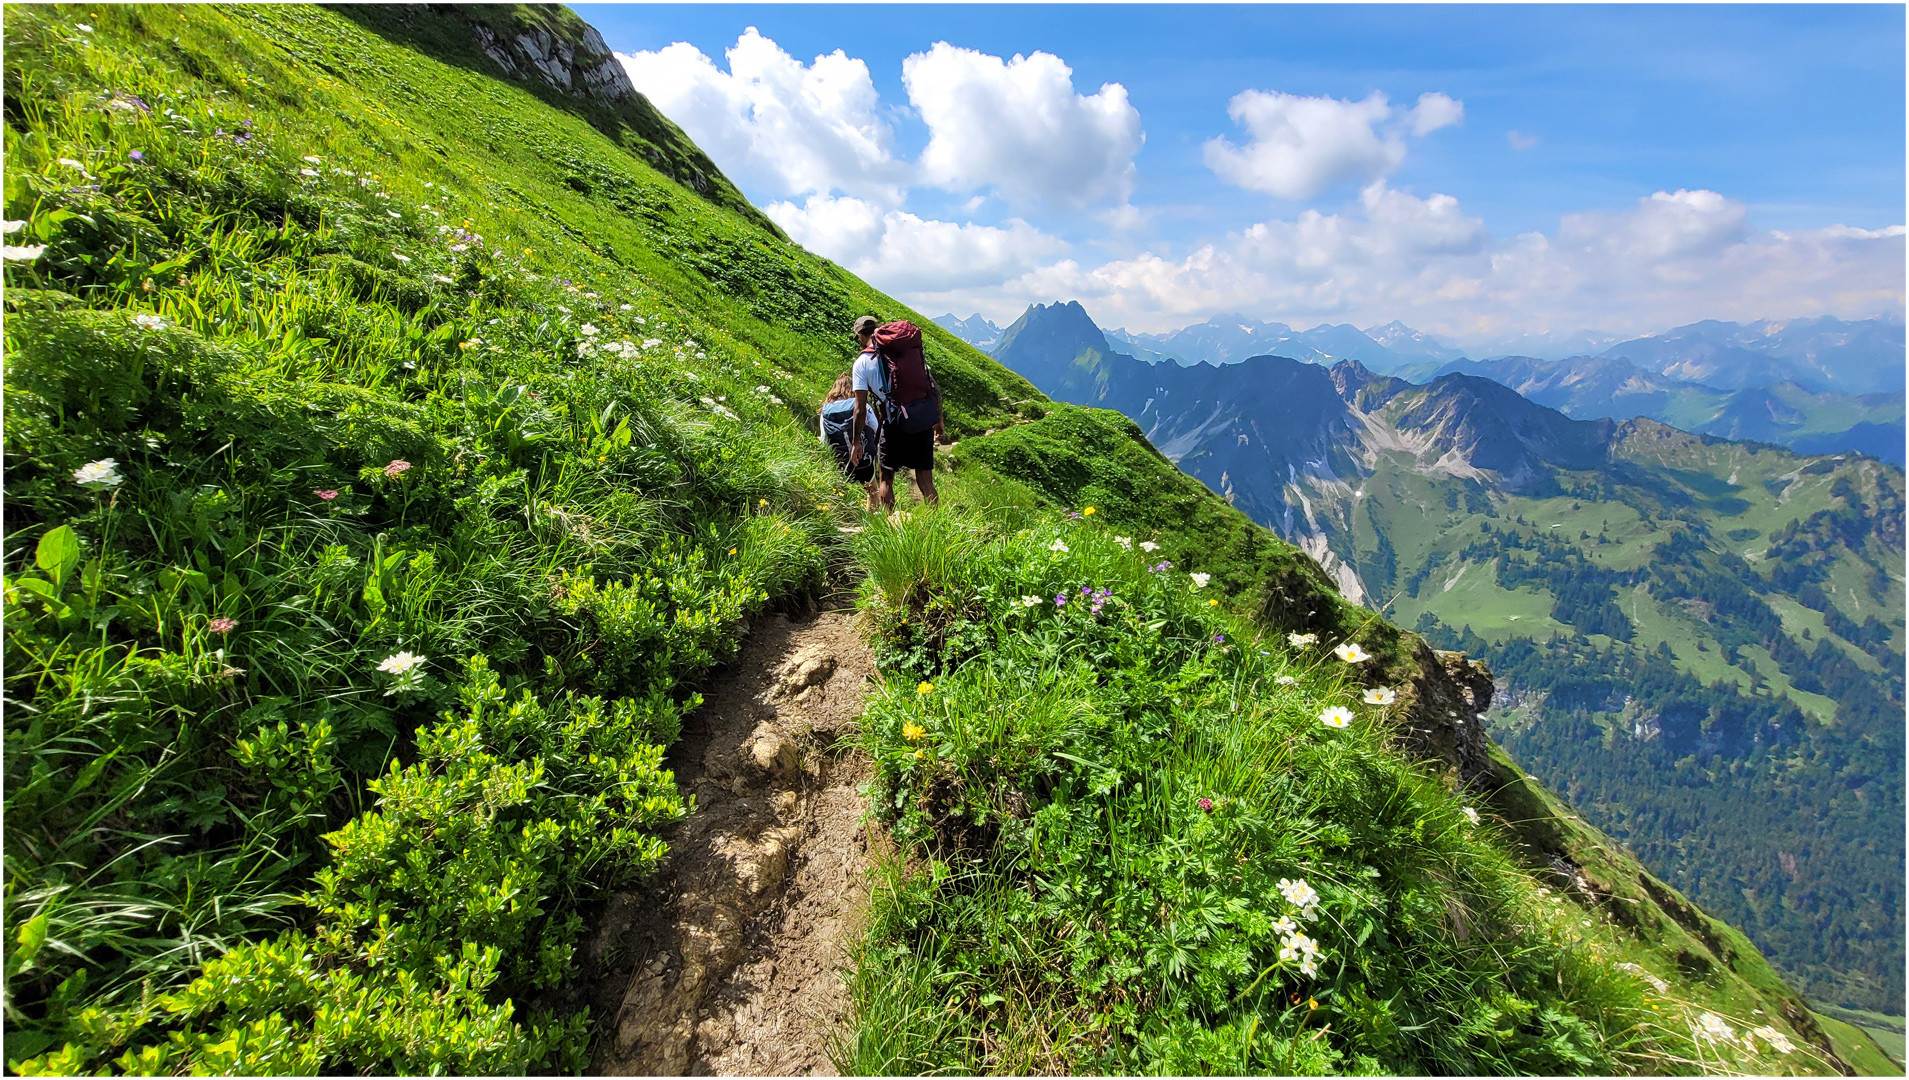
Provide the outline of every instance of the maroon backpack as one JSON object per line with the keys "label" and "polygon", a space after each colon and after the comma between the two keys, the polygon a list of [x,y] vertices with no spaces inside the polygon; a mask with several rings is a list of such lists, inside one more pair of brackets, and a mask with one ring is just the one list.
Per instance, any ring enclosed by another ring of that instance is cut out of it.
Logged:
{"label": "maroon backpack", "polygon": [[872,339],[878,355],[884,363],[887,376],[889,422],[899,431],[913,433],[929,429],[941,421],[940,391],[925,363],[920,330],[909,321],[895,321],[879,326]]}

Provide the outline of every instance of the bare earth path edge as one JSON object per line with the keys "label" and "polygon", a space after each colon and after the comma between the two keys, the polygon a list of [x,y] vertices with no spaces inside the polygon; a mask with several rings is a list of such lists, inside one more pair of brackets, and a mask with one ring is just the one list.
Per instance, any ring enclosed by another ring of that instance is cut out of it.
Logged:
{"label": "bare earth path edge", "polygon": [[592,986],[593,1014],[609,1020],[595,1050],[592,1071],[603,1075],[833,1075],[826,1049],[828,1035],[846,1016],[849,1004],[843,974],[862,929],[874,853],[883,840],[867,827],[859,786],[870,775],[865,759],[838,749],[858,717],[876,669],[849,612],[826,612],[806,618],[770,617],[756,622],[738,660],[716,676],[667,759],[681,787],[695,798],[695,812],[672,834],[666,864],[649,883],[609,899],[580,958]]}

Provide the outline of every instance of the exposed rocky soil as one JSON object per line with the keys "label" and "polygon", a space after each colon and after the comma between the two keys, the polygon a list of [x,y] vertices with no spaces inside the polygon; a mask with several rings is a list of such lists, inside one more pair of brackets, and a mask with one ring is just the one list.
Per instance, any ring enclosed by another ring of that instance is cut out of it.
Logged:
{"label": "exposed rocky soil", "polygon": [[869,891],[867,871],[880,840],[862,821],[865,804],[856,787],[869,775],[864,761],[839,745],[860,713],[874,661],[844,612],[830,612],[795,621],[779,616],[757,623],[737,662],[717,677],[668,758],[679,784],[695,797],[695,812],[668,838],[672,849],[660,873],[644,887],[611,898],[584,953],[585,968],[600,973],[595,1013],[612,1019],[595,1052],[594,1071],[612,1075],[759,1075],[834,1074],[827,1055],[828,1035],[847,1013],[844,976]]}

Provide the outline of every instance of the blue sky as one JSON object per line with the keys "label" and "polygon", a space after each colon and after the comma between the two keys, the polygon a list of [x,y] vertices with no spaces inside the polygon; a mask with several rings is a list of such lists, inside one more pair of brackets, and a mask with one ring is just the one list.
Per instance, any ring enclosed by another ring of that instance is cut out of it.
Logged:
{"label": "blue sky", "polygon": [[[1903,298],[1905,16],[1902,6],[1677,6],[589,5],[578,8],[625,59],[634,81],[797,239],[922,309],[1011,319],[1028,302],[1080,298],[1102,324],[1164,330],[1228,310],[1292,324],[1397,318],[1462,341],[1589,328],[1636,333],[1696,319],[1901,313]],[[729,55],[750,26],[758,29],[740,66]]]}

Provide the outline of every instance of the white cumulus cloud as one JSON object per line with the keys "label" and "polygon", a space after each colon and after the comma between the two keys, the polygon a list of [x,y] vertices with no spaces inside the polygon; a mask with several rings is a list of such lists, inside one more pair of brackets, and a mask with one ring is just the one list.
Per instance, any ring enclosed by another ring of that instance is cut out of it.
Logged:
{"label": "white cumulus cloud", "polygon": [[1238,186],[1293,201],[1309,199],[1344,180],[1365,183],[1390,175],[1406,158],[1406,134],[1421,136],[1462,120],[1463,104],[1443,93],[1424,93],[1413,108],[1397,111],[1380,91],[1358,101],[1248,89],[1231,98],[1227,114],[1245,129],[1249,141],[1240,147],[1220,136],[1205,143],[1205,163],[1220,177]]}
{"label": "white cumulus cloud", "polygon": [[799,205],[786,201],[769,204],[764,211],[800,245],[837,262],[885,292],[931,297],[957,290],[994,284],[1030,271],[1042,260],[1064,253],[1068,245],[1015,218],[1002,227],[924,219],[906,211],[889,209],[859,198],[816,195]]}
{"label": "white cumulus cloud", "polygon": [[1463,120],[1463,104],[1453,98],[1440,92],[1428,92],[1421,95],[1409,115],[1412,135],[1423,136],[1441,128],[1458,124]]}
{"label": "white cumulus cloud", "polygon": [[1145,139],[1139,115],[1120,83],[1105,84],[1089,96],[1075,91],[1072,69],[1058,57],[1041,51],[1009,60],[942,42],[903,60],[903,78],[910,100],[931,133],[918,164],[921,182],[960,192],[993,187],[1013,204],[1077,209],[1108,201],[1124,202],[1132,190],[1136,172],[1133,159]]}
{"label": "white cumulus cloud", "polygon": [[838,50],[805,65],[750,26],[726,52],[727,72],[691,44],[679,42],[656,51],[617,55],[636,88],[690,136],[730,177],[747,188],[779,196],[843,190],[899,205],[908,168],[893,158],[891,129],[881,117],[879,98],[865,63]]}
{"label": "white cumulus cloud", "polygon": [[1305,210],[1293,218],[1265,220],[1173,257],[1151,250],[1094,265],[1065,258],[949,299],[957,308],[1013,319],[1027,303],[1079,298],[1106,324],[1159,332],[1232,310],[1289,321],[1377,322],[1400,318],[1426,331],[1474,342],[1521,333],[1591,329],[1623,334],[1653,332],[1706,318],[1747,320],[1832,314],[1846,319],[1903,312],[1905,231],[1901,225],[1872,230],[1839,226],[1796,232],[1756,231],[1742,204],[1713,191],[1658,191],[1621,210],[1564,214],[1555,230],[1496,239],[1450,195],[1416,196],[1374,181],[1338,213]]}

